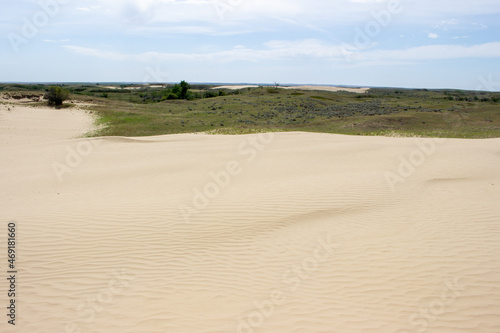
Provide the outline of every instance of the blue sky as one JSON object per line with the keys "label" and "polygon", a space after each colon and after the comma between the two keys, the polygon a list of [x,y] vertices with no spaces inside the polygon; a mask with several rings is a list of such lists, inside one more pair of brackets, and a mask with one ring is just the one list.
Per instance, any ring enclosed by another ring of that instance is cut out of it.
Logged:
{"label": "blue sky", "polygon": [[18,0],[3,3],[0,18],[1,47],[0,60],[0,82],[173,82],[184,80],[191,82],[328,84],[428,88],[450,88],[490,90],[500,91],[500,4],[497,0],[209,0]]}

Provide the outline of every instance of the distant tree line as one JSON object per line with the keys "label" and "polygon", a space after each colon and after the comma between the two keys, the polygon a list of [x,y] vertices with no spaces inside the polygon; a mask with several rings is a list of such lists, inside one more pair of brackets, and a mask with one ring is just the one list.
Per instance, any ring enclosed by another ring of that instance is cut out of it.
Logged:
{"label": "distant tree line", "polygon": [[238,90],[233,90],[229,91],[223,90],[214,90],[212,89],[203,91],[194,91],[190,90],[192,86],[185,81],[182,81],[178,84],[176,84],[163,90],[158,90],[148,89],[145,91],[140,92],[140,97],[143,102],[159,102],[167,100],[192,100],[206,98],[210,98],[229,95],[236,95],[242,93]]}
{"label": "distant tree line", "polygon": [[492,102],[496,103],[500,102],[500,96],[480,96],[474,95],[476,96],[448,96],[444,98],[451,101],[455,101],[480,102]]}
{"label": "distant tree line", "polygon": [[[0,90],[6,91],[27,90],[34,90],[45,91],[44,99],[47,100],[49,105],[57,106],[61,106],[65,100],[69,99],[70,94],[73,94],[120,100],[128,100],[134,103],[153,103],[171,100],[191,100],[241,94],[242,90],[214,89],[206,85],[191,85],[184,80],[177,84],[171,85],[165,88],[153,88],[146,86],[140,89],[125,89],[131,85],[122,85],[122,89],[110,89],[105,86],[93,85],[67,85],[63,84],[47,86],[42,84],[28,85],[15,84],[7,85],[0,85]],[[122,95],[130,95],[126,98]]]}

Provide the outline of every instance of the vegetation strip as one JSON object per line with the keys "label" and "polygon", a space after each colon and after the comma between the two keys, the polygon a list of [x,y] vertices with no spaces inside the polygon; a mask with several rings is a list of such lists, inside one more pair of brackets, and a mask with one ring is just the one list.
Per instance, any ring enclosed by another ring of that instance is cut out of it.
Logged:
{"label": "vegetation strip", "polygon": [[[381,135],[474,138],[487,138],[500,137],[500,93],[452,90],[374,88],[365,94],[345,92],[312,91],[285,89],[274,86],[263,86],[236,90],[222,89],[214,90],[210,85],[190,85],[183,81],[175,85],[132,85],[68,84],[61,85],[60,93],[69,92],[69,98],[92,104],[89,108],[100,116],[99,122],[106,126],[92,136],[145,136],[181,133],[204,132],[219,134],[239,134],[276,131],[299,131],[362,135]],[[41,105],[40,94],[47,96],[60,90],[49,85],[37,84],[2,84],[0,90],[3,94],[2,102],[7,104],[10,97],[23,96],[33,105]],[[52,103],[59,107],[72,107],[72,102],[67,102],[58,106],[56,101]]]}

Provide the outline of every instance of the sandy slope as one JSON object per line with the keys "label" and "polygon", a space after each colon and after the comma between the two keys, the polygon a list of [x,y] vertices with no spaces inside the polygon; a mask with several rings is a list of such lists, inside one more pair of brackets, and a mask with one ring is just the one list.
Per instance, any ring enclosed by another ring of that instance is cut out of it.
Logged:
{"label": "sandy slope", "polygon": [[[25,145],[2,141],[0,148],[2,241],[0,253],[2,281],[0,289],[7,290],[4,265],[6,261],[5,238],[7,221],[17,220],[19,256],[18,301],[19,320],[15,329],[7,326],[4,314],[0,327],[1,332],[89,332],[98,333],[157,332],[196,333],[221,332],[500,332],[500,140],[476,140],[418,141],[406,138],[357,137],[321,134],[288,133],[284,134],[237,136],[179,135],[144,138],[113,138],[48,140]],[[2,309],[8,304],[4,290],[0,294]]]}
{"label": "sandy slope", "polygon": [[93,129],[94,118],[89,116],[89,114],[80,108],[63,109],[57,110],[53,108],[43,107],[33,107],[12,101],[8,104],[0,105],[0,140],[2,147],[11,147],[19,145],[46,143],[81,136]]}

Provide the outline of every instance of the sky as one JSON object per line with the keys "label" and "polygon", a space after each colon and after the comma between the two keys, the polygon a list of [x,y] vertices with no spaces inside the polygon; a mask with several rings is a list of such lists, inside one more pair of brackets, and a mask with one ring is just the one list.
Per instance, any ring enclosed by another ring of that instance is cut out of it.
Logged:
{"label": "sky", "polygon": [[184,79],[189,82],[287,84],[319,84],[375,87],[440,88],[500,91],[500,0],[191,0],[17,0],[3,2],[0,14],[0,82],[177,82]]}

